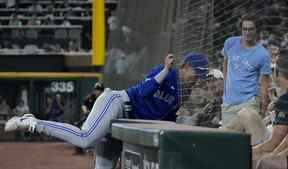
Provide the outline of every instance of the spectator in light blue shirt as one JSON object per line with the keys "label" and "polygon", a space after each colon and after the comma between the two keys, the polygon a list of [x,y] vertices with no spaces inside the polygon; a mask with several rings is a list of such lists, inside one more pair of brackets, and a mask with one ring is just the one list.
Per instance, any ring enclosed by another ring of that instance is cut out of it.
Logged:
{"label": "spectator in light blue shirt", "polygon": [[[224,74],[225,78],[222,113],[222,124],[224,128],[250,133],[252,136],[252,144],[254,144],[261,140],[265,135],[265,128],[260,116],[259,113],[265,114],[268,102],[268,87],[270,82],[271,68],[271,59],[268,51],[257,41],[256,30],[256,23],[254,17],[249,15],[247,15],[242,18],[241,24],[242,34],[241,36],[231,37],[226,40],[222,52],[224,59]],[[258,98],[261,97],[261,105]]]}

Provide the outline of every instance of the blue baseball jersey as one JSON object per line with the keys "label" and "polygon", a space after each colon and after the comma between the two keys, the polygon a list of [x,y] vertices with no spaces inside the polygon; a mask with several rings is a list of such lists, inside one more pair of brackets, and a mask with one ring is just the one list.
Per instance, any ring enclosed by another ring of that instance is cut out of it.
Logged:
{"label": "blue baseball jersey", "polygon": [[158,84],[154,77],[164,68],[164,65],[160,65],[153,68],[147,75],[143,81],[134,86],[128,88],[127,92],[131,102],[133,109],[133,114],[136,118],[140,119],[161,120],[169,120],[174,121],[176,118],[176,112],[179,107],[178,87],[177,82],[178,77],[176,69],[171,69],[161,84]]}

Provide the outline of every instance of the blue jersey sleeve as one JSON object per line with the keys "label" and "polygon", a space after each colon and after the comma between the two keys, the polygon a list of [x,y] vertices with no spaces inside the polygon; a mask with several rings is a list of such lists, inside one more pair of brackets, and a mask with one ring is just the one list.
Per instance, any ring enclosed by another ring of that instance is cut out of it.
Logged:
{"label": "blue jersey sleeve", "polygon": [[139,86],[140,87],[139,94],[143,97],[153,95],[156,91],[158,89],[159,85],[154,78],[145,78],[145,80],[140,83]]}
{"label": "blue jersey sleeve", "polygon": [[154,77],[165,67],[162,65],[161,65],[154,68],[146,75],[145,79],[141,82],[140,81],[139,88],[139,94],[143,97],[152,95],[156,92],[160,85],[161,84],[158,84]]}

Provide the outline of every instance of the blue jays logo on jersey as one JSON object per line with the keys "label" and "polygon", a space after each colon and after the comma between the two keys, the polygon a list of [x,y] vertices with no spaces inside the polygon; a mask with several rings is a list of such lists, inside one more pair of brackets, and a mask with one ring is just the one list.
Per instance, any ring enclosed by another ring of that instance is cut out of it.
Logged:
{"label": "blue jays logo on jersey", "polygon": [[170,94],[165,92],[158,89],[154,94],[153,96],[156,98],[157,98],[163,101],[169,103],[167,104],[172,104],[173,102],[174,100],[175,102],[175,98],[174,96]]}

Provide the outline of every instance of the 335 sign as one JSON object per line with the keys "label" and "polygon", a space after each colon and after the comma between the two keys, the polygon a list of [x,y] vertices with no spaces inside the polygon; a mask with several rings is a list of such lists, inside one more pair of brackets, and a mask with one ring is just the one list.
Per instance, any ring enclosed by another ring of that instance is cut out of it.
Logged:
{"label": "335 sign", "polygon": [[52,92],[55,92],[66,93],[70,93],[74,92],[75,86],[74,82],[72,81],[53,81],[52,83],[51,81],[50,88]]}

